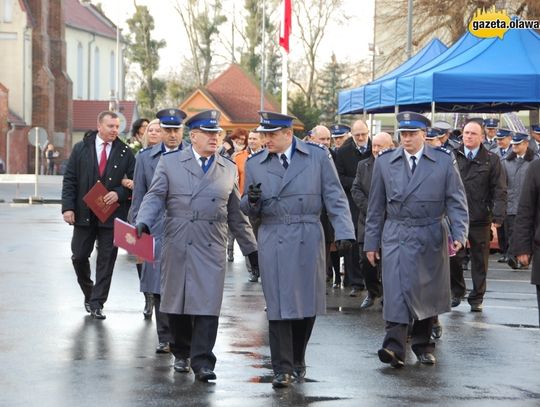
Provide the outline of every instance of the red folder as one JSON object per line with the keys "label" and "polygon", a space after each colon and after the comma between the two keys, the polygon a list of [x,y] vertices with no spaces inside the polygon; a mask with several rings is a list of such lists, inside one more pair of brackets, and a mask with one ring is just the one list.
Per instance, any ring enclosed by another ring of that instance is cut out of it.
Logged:
{"label": "red folder", "polygon": [[120,205],[116,202],[109,205],[105,204],[103,198],[109,191],[107,190],[101,182],[97,182],[88,192],[83,198],[83,200],[86,204],[98,218],[104,224],[107,220],[115,211]]}
{"label": "red folder", "polygon": [[137,238],[135,227],[126,222],[123,221],[118,218],[115,218],[114,223],[114,245],[124,249],[130,253],[150,262],[154,261],[154,247],[155,245],[153,236],[144,232],[140,238]]}

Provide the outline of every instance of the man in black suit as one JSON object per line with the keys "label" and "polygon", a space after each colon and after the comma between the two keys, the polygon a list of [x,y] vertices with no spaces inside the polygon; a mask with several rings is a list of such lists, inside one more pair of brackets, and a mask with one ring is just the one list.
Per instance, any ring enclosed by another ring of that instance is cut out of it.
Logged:
{"label": "man in black suit", "polygon": [[[135,159],[129,147],[118,139],[120,120],[116,112],[104,111],[98,115],[97,132],[89,132],[82,141],[74,146],[64,175],[62,193],[62,213],[65,222],[74,226],[73,235],[71,244],[73,264],[80,287],[83,292],[85,309],[96,319],[105,319],[102,309],[107,299],[118,249],[113,244],[113,222],[115,217],[126,220],[126,202],[130,195],[130,190],[122,186],[122,178],[133,179]],[[82,199],[97,182],[101,182],[109,192],[103,198],[105,204],[109,205],[117,202],[121,204],[105,223],[101,223]],[[92,280],[89,259],[97,240],[97,255],[95,285]]]}
{"label": "man in black suit", "polygon": [[[359,211],[351,195],[351,188],[356,175],[358,162],[371,156],[371,146],[368,127],[362,120],[358,120],[353,123],[351,130],[352,137],[348,140],[337,150],[337,154],[335,162],[339,177],[348,199],[354,225],[357,227]],[[350,250],[346,252],[344,257],[345,267],[345,280],[351,287],[350,296],[356,297],[364,287],[363,274],[360,266],[359,247],[357,241]]]}
{"label": "man in black suit", "polygon": [[374,136],[372,142],[372,155],[369,157],[359,162],[356,175],[351,188],[351,194],[359,210],[357,229],[357,239],[359,243],[359,254],[361,261],[361,266],[368,294],[363,301],[360,307],[362,309],[368,308],[374,305],[378,298],[382,298],[381,269],[381,265],[380,261],[376,266],[371,265],[367,258],[363,249],[365,226],[373,168],[376,159],[379,153],[386,150],[394,147],[393,141],[391,135],[385,132],[381,132]]}

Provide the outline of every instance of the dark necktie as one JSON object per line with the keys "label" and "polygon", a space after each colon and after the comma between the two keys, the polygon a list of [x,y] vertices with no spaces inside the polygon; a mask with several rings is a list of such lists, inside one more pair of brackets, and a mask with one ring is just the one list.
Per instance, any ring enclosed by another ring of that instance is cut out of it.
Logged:
{"label": "dark necktie", "polygon": [[468,155],[467,153],[467,157],[469,160],[473,160],[474,156],[473,158],[473,154],[472,151],[469,151]]}
{"label": "dark necktie", "polygon": [[506,153],[506,150],[501,149],[501,157],[504,157]]}
{"label": "dark necktie", "polygon": [[410,158],[412,161],[411,172],[414,173],[417,165],[416,162],[416,158],[417,160],[416,156],[411,156]]}
{"label": "dark necktie", "polygon": [[283,167],[286,169],[288,168],[289,164],[287,160],[287,157],[284,153],[280,155],[280,159],[281,157]]}
{"label": "dark necktie", "polygon": [[205,157],[200,157],[200,160],[202,164],[201,167],[204,173],[206,173],[208,169],[208,167],[206,163],[207,162],[207,158]]}
{"label": "dark necktie", "polygon": [[99,165],[99,175],[101,178],[104,174],[107,162],[107,155],[106,150],[108,143],[103,143],[102,146],[102,150]]}
{"label": "dark necktie", "polygon": [[358,149],[358,151],[361,153],[359,154],[364,154],[366,150],[366,147],[364,146],[360,146]]}

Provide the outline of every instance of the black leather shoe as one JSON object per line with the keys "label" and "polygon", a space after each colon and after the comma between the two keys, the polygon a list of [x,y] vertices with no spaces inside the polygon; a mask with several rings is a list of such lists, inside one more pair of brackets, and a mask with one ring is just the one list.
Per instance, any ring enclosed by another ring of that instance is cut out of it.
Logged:
{"label": "black leather shoe", "polygon": [[169,353],[170,351],[170,347],[168,342],[160,342],[156,348],[156,353],[160,354]]}
{"label": "black leather shoe", "polygon": [[144,293],[145,299],[145,306],[143,311],[144,319],[151,319],[154,305],[154,298],[152,293]]}
{"label": "black leather shoe", "polygon": [[429,352],[425,352],[418,355],[417,354],[418,361],[422,364],[429,365],[433,365],[436,363],[436,359],[434,355],[433,354]]}
{"label": "black leather shoe", "polygon": [[452,308],[457,307],[461,304],[462,299],[459,297],[452,297],[451,304],[451,306]]}
{"label": "black leather shoe", "polygon": [[90,303],[86,301],[84,303],[84,307],[87,313],[91,313],[91,310]]}
{"label": "black leather shoe", "polygon": [[483,310],[483,304],[481,303],[472,303],[474,304],[470,304],[470,308],[471,312],[482,312]]}
{"label": "black leather shoe", "polygon": [[363,301],[360,306],[361,309],[365,309],[370,307],[374,305],[376,297],[371,296],[373,295],[368,294],[368,295]]}
{"label": "black leather shoe", "polygon": [[303,380],[306,374],[306,367],[304,366],[300,367],[295,367],[293,370],[293,377],[297,380]]}
{"label": "black leather shoe", "polygon": [[389,364],[393,367],[396,368],[403,368],[405,365],[403,361],[396,356],[395,352],[392,351],[386,348],[382,348],[378,350],[378,356],[381,362]]}
{"label": "black leather shoe", "polygon": [[258,274],[252,272],[251,274],[250,272],[250,277],[248,279],[249,282],[258,282],[259,276]]}
{"label": "black leather shoe", "polygon": [[101,309],[95,309],[91,310],[91,315],[93,319],[97,319],[102,320],[106,319],[106,316],[103,314]]}
{"label": "black leather shoe", "polygon": [[521,269],[521,265],[514,256],[510,256],[507,260],[507,264],[514,270],[518,270]]}
{"label": "black leather shoe", "polygon": [[190,371],[190,359],[188,358],[175,358],[174,363],[174,370],[177,372],[186,373]]}
{"label": "black leather shoe", "polygon": [[438,339],[441,338],[443,330],[442,325],[439,323],[435,324],[433,324],[432,329],[432,335],[431,335],[434,339]]}
{"label": "black leather shoe", "polygon": [[508,261],[508,257],[506,255],[502,255],[497,261],[499,263],[506,263]]}
{"label": "black leather shoe", "polygon": [[196,380],[203,382],[206,382],[210,380],[214,380],[216,379],[216,375],[211,369],[204,367],[198,371],[195,375]]}
{"label": "black leather shoe", "polygon": [[274,375],[274,377],[272,381],[272,386],[275,388],[282,388],[287,387],[292,383],[292,379],[290,374],[286,373],[279,373]]}

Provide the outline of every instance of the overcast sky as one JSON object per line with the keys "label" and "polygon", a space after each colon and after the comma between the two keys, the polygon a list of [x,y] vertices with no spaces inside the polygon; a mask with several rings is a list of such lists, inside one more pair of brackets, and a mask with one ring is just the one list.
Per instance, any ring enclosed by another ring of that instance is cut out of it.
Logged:
{"label": "overcast sky", "polygon": [[[328,25],[326,34],[320,47],[321,67],[330,60],[330,55],[334,52],[340,61],[356,61],[360,59],[369,57],[368,43],[372,41],[373,29],[373,7],[374,0],[344,0],[344,9],[347,15],[351,17],[347,24],[340,24],[333,22]],[[160,51],[160,73],[167,73],[179,66],[183,57],[189,56],[189,50],[184,28],[179,15],[175,8],[176,0],[136,0],[138,5],[147,5],[155,21],[155,28],[153,38],[166,40],[167,47]],[[127,32],[127,26],[125,21],[132,16],[135,10],[133,0],[91,0],[93,4],[101,3],[107,17]],[[293,18],[290,61],[300,60],[303,53],[301,46],[294,37],[296,20]],[[239,10],[235,13],[237,21],[241,21],[244,0],[224,0],[227,6],[226,10],[232,10],[233,3]]]}

